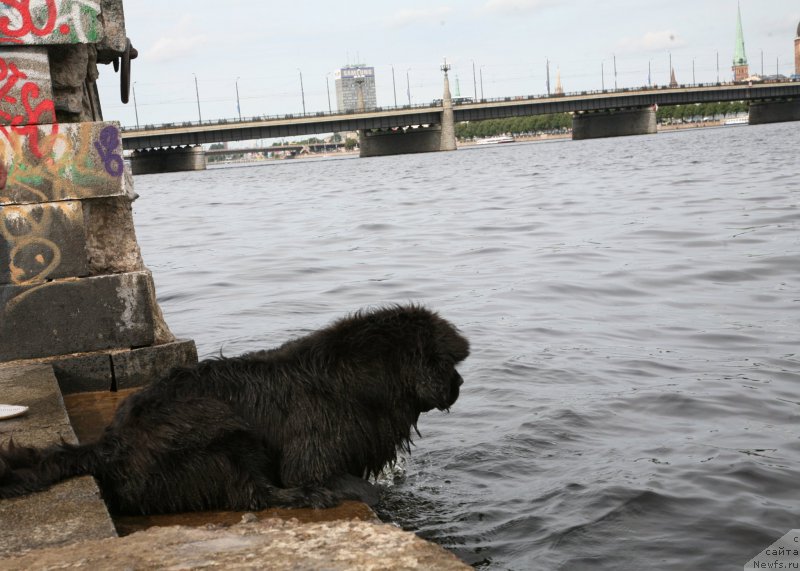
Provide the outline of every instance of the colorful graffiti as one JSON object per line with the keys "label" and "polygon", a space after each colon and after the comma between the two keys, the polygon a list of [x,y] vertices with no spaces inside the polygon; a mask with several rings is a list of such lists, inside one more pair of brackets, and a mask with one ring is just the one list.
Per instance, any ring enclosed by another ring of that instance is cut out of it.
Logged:
{"label": "colorful graffiti", "polygon": [[5,180],[5,184],[0,186],[0,204],[14,204],[66,200],[100,196],[114,196],[123,194],[123,180],[124,166],[121,140],[117,126],[105,123],[60,124],[59,131],[53,134],[51,125],[32,126],[38,130],[37,139],[43,158],[36,155],[27,136],[23,134],[12,133],[4,140],[0,138],[0,178]]}
{"label": "colorful graffiti", "polygon": [[[54,100],[47,96],[50,92],[49,81],[44,89],[29,79],[29,71],[20,70],[17,63],[0,55],[0,132],[7,139],[23,137],[28,140],[30,152],[37,158],[42,159],[46,153],[41,144],[38,124],[50,124],[49,135],[54,136],[58,134],[58,125],[56,121]],[[0,168],[0,179],[4,175]],[[28,57],[38,55],[28,53]],[[46,54],[38,54],[46,59]]]}
{"label": "colorful graffiti", "polygon": [[100,40],[102,33],[98,17],[100,13],[99,0],[0,0],[0,44],[19,44],[30,45],[84,43],[94,43]]}
{"label": "colorful graffiti", "polygon": [[[40,133],[41,148],[45,153],[44,159],[34,157],[25,136],[14,133],[6,140],[0,139],[0,243],[0,281],[24,287],[7,300],[4,311],[11,311],[25,298],[65,271],[62,244],[69,228],[81,228],[83,223],[80,198],[121,195],[124,191],[123,182],[124,165],[118,126],[105,123],[62,124],[57,135]],[[75,263],[73,252],[68,258],[73,268]],[[77,240],[84,240],[82,229]],[[44,131],[51,125],[36,127]]]}

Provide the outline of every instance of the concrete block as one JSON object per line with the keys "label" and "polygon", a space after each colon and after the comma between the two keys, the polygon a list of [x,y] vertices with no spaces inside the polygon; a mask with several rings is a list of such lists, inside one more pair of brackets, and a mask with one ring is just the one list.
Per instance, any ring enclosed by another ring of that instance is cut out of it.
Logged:
{"label": "concrete block", "polygon": [[132,212],[131,200],[127,197],[103,198],[83,201],[84,216],[86,220],[86,244],[89,264],[92,274],[101,274],[140,271],[145,269],[137,241]]}
{"label": "concrete block", "polygon": [[44,361],[51,365],[58,381],[62,394],[66,395],[83,392],[104,391],[111,391],[114,387],[111,352],[103,351],[104,352],[83,353],[49,359]]}
{"label": "concrete block", "polygon": [[97,47],[100,53],[99,58],[103,52],[121,52],[125,50],[127,37],[122,0],[101,0],[101,19],[103,23],[104,36],[101,42]]}
{"label": "concrete block", "polygon": [[5,70],[0,80],[0,126],[16,125],[9,130],[12,133],[23,134],[30,131],[29,125],[55,123],[55,113],[50,68],[47,49],[43,47],[27,47],[23,48],[0,48],[0,69]]}
{"label": "concrete block", "polygon": [[111,350],[88,353],[79,353],[38,360],[52,366],[63,394],[68,395],[85,392],[120,390],[141,387],[163,376],[174,367],[183,366],[194,366],[197,362],[197,350],[193,340],[177,340],[163,345],[156,345],[129,350]]}
{"label": "concrete block", "polygon": [[5,6],[0,14],[8,18],[9,22],[0,22],[0,43],[12,45],[43,45],[89,43],[96,43],[102,38],[103,32],[99,19],[100,11],[100,0],[30,0],[23,2],[14,2],[17,6]]}
{"label": "concrete block", "polygon": [[61,280],[30,286],[0,285],[0,361],[33,358],[115,348],[150,346],[154,339],[154,310],[152,300],[152,278],[148,272],[133,272],[125,274]]}
{"label": "concrete block", "polygon": [[126,194],[124,162],[122,158],[122,146],[118,124],[105,122],[29,126],[22,133],[12,127],[8,136],[0,137],[0,205],[36,203],[117,196]]}
{"label": "concrete block", "polygon": [[196,347],[193,340],[176,340],[175,342],[136,349],[130,351],[120,352],[112,354],[114,376],[117,390],[140,387],[162,377],[172,369],[179,366],[184,367],[196,365],[198,360]]}
{"label": "concrete block", "polygon": [[[0,543],[0,559],[17,555],[36,549],[72,544],[80,541],[116,537],[115,529],[93,477],[84,476],[61,483],[44,492],[13,499],[0,500],[0,527],[3,531]],[[62,438],[69,443],[78,443],[72,429],[51,367],[44,365],[30,365],[8,364],[0,366],[0,392],[5,402],[29,406],[30,410],[25,416],[0,422],[0,442],[6,442],[11,436],[17,444],[41,447],[59,442]]]}
{"label": "concrete block", "polygon": [[49,280],[67,277],[80,277],[89,275],[90,271],[87,256],[83,205],[76,200],[55,203],[0,206],[0,284],[12,284],[21,285],[39,283]]}

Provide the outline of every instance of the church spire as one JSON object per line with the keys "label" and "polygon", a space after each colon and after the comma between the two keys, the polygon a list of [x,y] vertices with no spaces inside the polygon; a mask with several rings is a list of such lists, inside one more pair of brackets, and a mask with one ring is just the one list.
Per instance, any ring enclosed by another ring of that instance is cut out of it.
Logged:
{"label": "church spire", "polygon": [[749,75],[749,70],[746,55],[741,15],[741,11],[740,4],[737,3],[737,17],[736,38],[733,62],[734,81],[741,81],[746,79]]}

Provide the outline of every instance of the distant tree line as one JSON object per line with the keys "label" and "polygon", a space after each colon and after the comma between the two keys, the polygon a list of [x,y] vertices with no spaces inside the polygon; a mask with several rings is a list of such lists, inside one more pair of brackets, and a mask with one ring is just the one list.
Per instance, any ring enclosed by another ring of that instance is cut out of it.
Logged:
{"label": "distant tree line", "polygon": [[730,116],[748,112],[749,105],[741,100],[736,102],[728,102],[708,103],[668,106],[659,107],[657,113],[657,120],[660,122],[675,120],[682,121],[697,118]]}
{"label": "distant tree line", "polygon": [[[460,139],[467,139],[489,137],[504,134],[514,135],[559,132],[572,128],[572,115],[568,113],[518,117],[467,122],[456,124],[456,136]],[[739,101],[668,106],[659,107],[657,113],[657,121],[664,122],[690,120],[700,118],[730,116],[748,112],[748,106],[746,102]]]}
{"label": "distant tree line", "polygon": [[460,123],[456,125],[456,137],[460,139],[467,139],[488,137],[505,134],[519,135],[525,133],[537,133],[561,131],[572,127],[572,116],[567,113],[556,114],[493,119]]}

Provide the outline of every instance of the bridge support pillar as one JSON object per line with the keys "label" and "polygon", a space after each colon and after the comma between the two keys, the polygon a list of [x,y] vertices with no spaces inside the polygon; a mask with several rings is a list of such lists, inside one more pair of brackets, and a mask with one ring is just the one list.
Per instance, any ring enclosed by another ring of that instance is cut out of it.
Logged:
{"label": "bridge support pillar", "polygon": [[800,99],[795,100],[756,102],[750,104],[749,119],[749,124],[754,125],[781,122],[796,121],[800,121]]}
{"label": "bridge support pillar", "polygon": [[655,109],[650,108],[611,111],[589,112],[574,115],[572,135],[573,140],[649,134],[657,133]]}
{"label": "bridge support pillar", "polygon": [[168,148],[141,150],[134,151],[130,158],[133,175],[152,174],[172,172],[206,170],[206,158],[204,149],[198,146],[194,147]]}
{"label": "bridge support pillar", "polygon": [[447,149],[442,149],[442,125],[432,125],[428,127],[423,127],[381,131],[369,131],[363,130],[359,132],[360,157],[367,157],[442,151]]}

